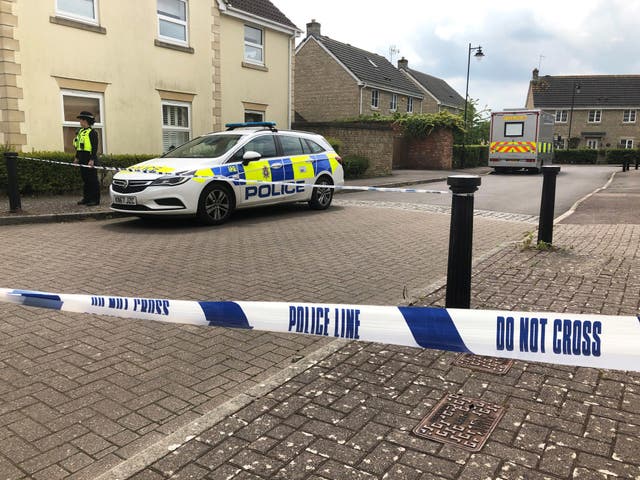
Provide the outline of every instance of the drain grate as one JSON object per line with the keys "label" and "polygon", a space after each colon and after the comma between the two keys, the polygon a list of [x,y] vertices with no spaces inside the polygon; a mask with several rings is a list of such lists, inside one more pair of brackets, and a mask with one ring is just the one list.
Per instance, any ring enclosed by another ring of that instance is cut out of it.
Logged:
{"label": "drain grate", "polygon": [[509,371],[514,362],[514,359],[508,359],[486,356],[475,355],[467,353],[461,353],[456,358],[453,363],[455,365],[481,371],[503,375]]}
{"label": "drain grate", "polygon": [[504,407],[479,400],[452,394],[447,394],[420,423],[413,431],[417,436],[443,443],[450,443],[475,453],[480,450],[504,414]]}

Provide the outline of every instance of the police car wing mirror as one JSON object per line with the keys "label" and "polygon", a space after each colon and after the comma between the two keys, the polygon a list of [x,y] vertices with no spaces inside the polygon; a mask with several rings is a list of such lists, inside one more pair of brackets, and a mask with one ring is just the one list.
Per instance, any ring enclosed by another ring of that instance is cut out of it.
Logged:
{"label": "police car wing mirror", "polygon": [[246,152],[245,152],[242,158],[243,158],[243,164],[246,165],[253,161],[257,160],[261,158],[261,154],[255,151],[248,151]]}

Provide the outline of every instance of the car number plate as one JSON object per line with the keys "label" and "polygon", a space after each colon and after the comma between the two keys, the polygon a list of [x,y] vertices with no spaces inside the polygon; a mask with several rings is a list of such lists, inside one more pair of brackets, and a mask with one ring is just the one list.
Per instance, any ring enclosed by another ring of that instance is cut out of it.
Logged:
{"label": "car number plate", "polygon": [[137,204],[135,196],[123,196],[117,195],[115,196],[114,197],[114,203],[118,204],[127,205],[135,205]]}

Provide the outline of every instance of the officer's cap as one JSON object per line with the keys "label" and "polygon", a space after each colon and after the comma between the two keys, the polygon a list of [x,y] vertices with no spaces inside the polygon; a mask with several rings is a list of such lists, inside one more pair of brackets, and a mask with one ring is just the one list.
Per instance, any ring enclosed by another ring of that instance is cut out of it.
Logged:
{"label": "officer's cap", "polygon": [[81,119],[85,119],[92,124],[95,122],[95,118],[93,114],[91,112],[87,111],[81,111],[79,115],[75,118]]}

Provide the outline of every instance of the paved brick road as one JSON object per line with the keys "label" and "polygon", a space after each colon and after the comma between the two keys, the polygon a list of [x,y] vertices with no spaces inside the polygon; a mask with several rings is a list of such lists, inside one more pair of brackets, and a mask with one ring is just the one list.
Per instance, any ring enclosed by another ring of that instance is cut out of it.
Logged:
{"label": "paved brick road", "polygon": [[[343,366],[356,377],[371,369],[375,379],[365,382],[363,394],[381,400],[388,410],[380,424],[389,428],[406,414],[392,413],[393,397],[382,395],[400,363],[389,349],[390,368],[378,365],[379,346],[351,346],[329,357],[343,343],[302,337],[173,325],[37,310],[4,304],[0,306],[0,475],[6,479],[38,478],[117,478],[117,466],[126,459],[125,472],[150,463],[218,419],[247,427],[245,438],[227,438],[245,456],[261,450],[240,448],[270,425],[282,441],[308,414],[312,424],[296,434],[296,443],[312,439],[299,453],[319,466],[328,448],[340,452],[342,439],[325,430],[334,424],[321,393],[301,394],[319,404],[317,409],[298,398],[286,411],[273,412],[267,421],[231,416],[240,407],[246,412],[275,406],[268,395],[295,393],[286,379],[309,366],[314,357],[332,364],[338,359],[351,359]],[[404,303],[425,293],[425,287],[445,277],[450,217],[433,213],[374,207],[336,207],[320,214],[295,205],[268,212],[245,212],[223,228],[201,228],[187,222],[145,223],[131,219],[1,227],[2,286],[62,292],[197,299],[308,301],[385,304]],[[479,218],[474,231],[475,256],[479,258],[505,242],[521,238],[532,224]],[[345,432],[356,432],[369,416],[354,405],[343,412]],[[412,351],[405,354],[416,356],[408,370],[425,371],[424,358],[440,365],[439,354]],[[360,445],[365,456],[384,448],[370,438]],[[419,399],[418,393],[406,393],[415,408],[412,418],[428,406]],[[321,380],[314,369],[293,382],[294,386]],[[191,449],[205,450],[194,442],[176,450],[165,463]],[[150,467],[139,478],[159,478]],[[402,375],[394,375],[394,381],[413,383]],[[275,425],[275,418],[287,418],[287,425]],[[171,466],[155,469],[163,472],[180,468]],[[298,469],[287,461],[286,472]],[[233,468],[218,459],[223,469]],[[220,435],[218,427],[207,435]],[[298,474],[314,472],[304,467]]]}

